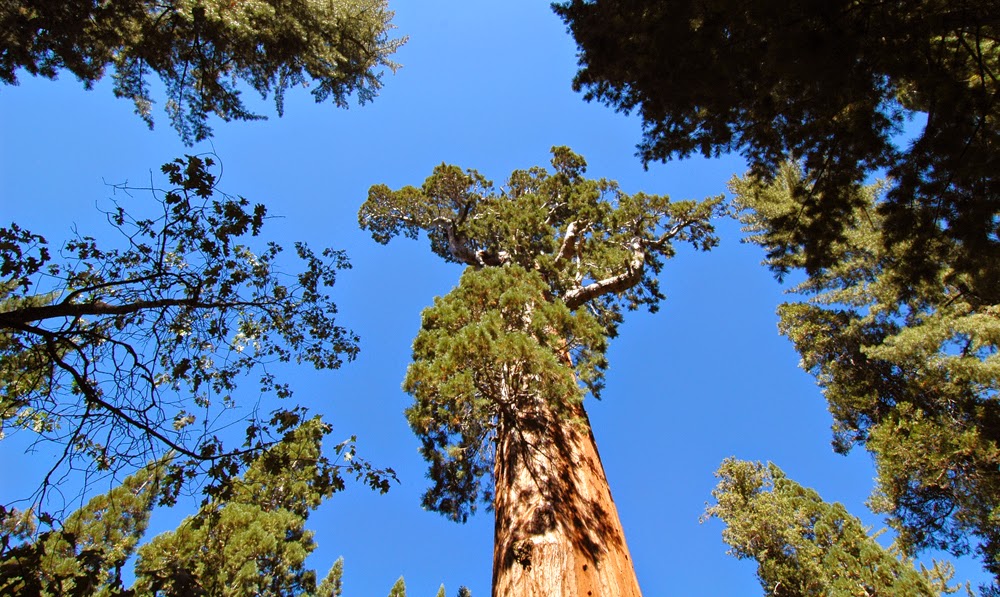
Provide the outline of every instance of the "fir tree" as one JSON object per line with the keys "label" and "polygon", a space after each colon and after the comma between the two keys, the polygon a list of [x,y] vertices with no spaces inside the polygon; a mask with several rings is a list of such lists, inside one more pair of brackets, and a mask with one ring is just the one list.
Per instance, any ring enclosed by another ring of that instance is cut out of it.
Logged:
{"label": "fir tree", "polygon": [[407,414],[412,429],[419,436],[433,485],[424,495],[424,505],[460,522],[474,511],[479,500],[492,504],[496,514],[493,593],[501,595],[579,594],[586,587],[604,596],[640,594],[624,536],[583,407],[584,387],[597,395],[601,387],[607,338],[614,335],[624,310],[646,306],[654,311],[662,298],[656,277],[679,241],[707,250],[716,242],[709,219],[718,211],[718,200],[672,202],[665,196],[623,193],[613,181],[584,179],[586,161],[566,148],[553,148],[553,173],[539,167],[513,172],[500,193],[479,173],[441,164],[420,188],[406,187],[396,192],[381,184],[372,187],[358,219],[381,244],[400,234],[413,238],[426,231],[433,252],[448,261],[469,265],[456,288],[424,312],[404,387],[415,399]]}
{"label": "fir tree", "polygon": [[[141,594],[170,595],[312,595],[317,593],[316,574],[305,567],[305,559],[314,549],[313,533],[304,528],[308,516],[323,500],[344,487],[340,466],[330,462],[321,452],[321,440],[331,431],[318,417],[302,423],[287,433],[281,442],[255,459],[241,477],[232,479],[195,515],[184,520],[175,531],[158,536],[139,550],[134,590]],[[342,562],[338,559],[319,589],[319,594],[340,595]],[[347,444],[340,444],[338,454],[347,448]]]}
{"label": "fir tree", "polygon": [[387,597],[406,597],[406,589],[404,579],[402,576],[394,583]]}
{"label": "fir tree", "polygon": [[946,584],[953,574],[949,566],[937,565],[932,569],[917,569],[877,543],[866,531],[860,520],[849,514],[840,503],[825,503],[816,492],[789,480],[777,466],[726,459],[716,474],[720,480],[713,493],[716,503],[707,509],[706,516],[717,518],[726,524],[722,539],[731,547],[730,553],[740,559],[755,559],[758,565],[757,574],[766,595],[811,596],[900,595],[929,597],[958,591]]}
{"label": "fir tree", "polygon": [[[834,418],[834,447],[841,452],[860,444],[873,454],[878,473],[877,487],[870,503],[876,511],[889,514],[889,524],[898,531],[900,545],[909,555],[925,548],[940,548],[960,556],[974,548],[983,559],[987,569],[1000,579],[1000,532],[995,515],[1000,509],[1000,406],[996,398],[1000,385],[1000,304],[994,290],[982,287],[976,276],[965,275],[945,261],[936,264],[931,281],[917,285],[905,284],[905,248],[894,249],[885,239],[887,223],[879,208],[884,185],[860,188],[852,195],[853,211],[843,239],[831,246],[832,266],[814,272],[793,289],[803,298],[779,307],[779,330],[793,341],[802,358],[802,366],[817,377]],[[769,250],[768,264],[777,271],[806,270],[806,258],[802,253],[777,254],[772,250],[786,241],[788,232],[773,223],[792,216],[810,218],[800,207],[804,198],[795,191],[804,176],[799,165],[787,163],[772,182],[750,176],[731,183],[752,241]]]}
{"label": "fir tree", "polygon": [[76,595],[117,594],[122,588],[122,567],[135,550],[147,527],[149,515],[162,489],[161,485],[168,462],[164,460],[141,470],[127,478],[110,492],[94,497],[83,507],[71,514],[58,529],[36,535],[35,519],[32,513],[0,510],[2,545],[0,549],[0,594],[29,596],[46,595]]}

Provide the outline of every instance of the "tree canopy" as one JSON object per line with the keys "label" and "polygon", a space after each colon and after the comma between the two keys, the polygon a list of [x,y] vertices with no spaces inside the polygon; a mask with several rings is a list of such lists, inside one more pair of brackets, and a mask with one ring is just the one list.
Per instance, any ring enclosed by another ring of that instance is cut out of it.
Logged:
{"label": "tree canopy", "polygon": [[775,465],[740,461],[732,458],[723,462],[716,474],[720,481],[712,493],[717,503],[707,508],[706,516],[719,519],[726,524],[722,539],[731,547],[730,553],[740,559],[755,559],[758,565],[757,576],[766,595],[843,597],[859,595],[886,595],[933,596],[958,591],[947,584],[953,573],[947,565],[917,569],[869,536],[861,521],[847,512],[841,504],[824,502],[815,491],[803,487],[790,479]]}
{"label": "tree canopy", "polygon": [[[912,281],[934,279],[934,265],[943,259],[974,279],[979,292],[995,294],[1000,273],[1000,167],[1000,15],[990,0],[902,0],[887,2],[834,1],[785,4],[756,0],[567,0],[555,6],[579,45],[579,69],[574,86],[592,98],[624,111],[637,110],[645,126],[639,151],[645,163],[698,153],[708,156],[739,150],[759,177],[773,177],[787,157],[800,161],[807,172],[794,191],[802,197],[801,209],[772,222],[786,234],[769,249],[773,257],[800,252],[810,273],[833,263],[832,244],[840,240],[854,212],[857,187],[876,172],[887,172],[892,180],[877,210],[884,215],[884,242],[911,247],[899,271]],[[920,125],[909,144],[898,139],[908,121]]]}
{"label": "tree canopy", "polygon": [[[499,191],[477,171],[441,164],[420,187],[405,187],[397,191],[375,184],[359,213],[360,224],[381,244],[400,234],[412,238],[426,231],[433,252],[446,260],[469,265],[457,288],[426,310],[404,386],[416,401],[406,412],[412,429],[421,439],[433,485],[424,496],[424,505],[460,522],[475,510],[478,500],[491,501],[494,432],[500,419],[516,417],[519,396],[538,395],[577,403],[584,397],[577,381],[596,394],[600,392],[607,336],[613,336],[625,310],[645,306],[654,311],[662,297],[656,276],[674,251],[673,242],[686,242],[705,250],[717,244],[710,219],[719,212],[720,199],[671,202],[667,196],[623,193],[613,181],[585,179],[586,161],[563,146],[552,150],[552,172],[540,167],[514,171]],[[553,403],[556,412],[566,412],[567,403]]]}
{"label": "tree canopy", "polygon": [[384,0],[331,0],[317,3],[309,0],[240,2],[229,0],[131,0],[104,2],[96,0],[46,1],[12,0],[0,12],[0,81],[15,85],[20,71],[53,79],[65,70],[73,74],[89,88],[113,68],[114,95],[134,101],[136,113],[152,127],[153,74],[165,84],[165,111],[186,144],[211,136],[208,117],[213,114],[225,121],[263,118],[248,108],[240,95],[244,85],[266,97],[273,94],[278,114],[282,114],[286,90],[299,85],[313,85],[312,94],[317,102],[330,100],[344,108],[353,94],[363,103],[373,98],[381,87],[382,70],[397,68],[389,58],[405,40],[390,38],[392,13]]}
{"label": "tree canopy", "polygon": [[[256,411],[262,394],[286,398],[292,390],[266,367],[271,362],[297,362],[321,369],[336,368],[357,353],[357,337],[334,322],[336,308],[328,293],[338,269],[349,266],[343,253],[327,249],[319,256],[303,243],[294,247],[303,265],[297,274],[284,273],[278,263],[282,247],[270,242],[255,252],[251,244],[266,221],[265,207],[217,191],[212,159],[190,156],[163,165],[171,190],[146,189],[161,211],[148,217],[132,216],[128,198],[120,198],[106,216],[121,235],[119,243],[100,243],[91,236],[79,236],[64,244],[56,261],[44,238],[15,225],[0,230],[0,433],[26,433],[57,446],[62,456],[46,478],[41,492],[68,467],[107,471],[134,470],[172,450],[177,455],[170,467],[178,482],[199,468],[223,479],[240,453],[258,451],[268,444],[268,429],[280,426],[295,416],[294,409],[280,409],[270,418]],[[246,443],[242,448],[224,447],[216,432],[234,419],[226,416],[238,403],[249,407],[236,420],[246,420]],[[239,396],[236,390],[251,374],[259,380],[257,396]]]}
{"label": "tree canopy", "polygon": [[[305,529],[306,520],[322,501],[345,487],[344,473],[357,472],[351,463],[353,448],[351,441],[338,444],[333,451],[339,462],[323,455],[322,442],[331,429],[317,417],[306,419],[289,417],[281,429],[283,437],[268,449],[248,457],[240,464],[240,475],[227,478],[195,514],[183,520],[175,531],[163,533],[140,547],[151,512],[166,482],[169,457],[133,474],[106,494],[97,496],[67,518],[61,527],[36,535],[34,512],[0,510],[0,589],[6,595],[136,595],[140,596],[247,595],[341,597],[343,560],[338,558],[323,581],[317,584],[316,572],[305,567],[305,558],[316,548],[312,532]],[[123,567],[134,554],[134,584],[126,589],[123,583]]]}
{"label": "tree canopy", "polygon": [[[885,244],[885,217],[875,207],[885,186],[873,185],[858,189],[852,199],[856,205],[842,240],[830,246],[835,265],[815,272],[792,289],[801,298],[779,306],[779,331],[791,339],[802,358],[802,366],[817,377],[834,418],[834,446],[841,452],[861,443],[874,457],[879,477],[871,504],[876,511],[889,514],[889,524],[898,531],[900,546],[909,554],[931,546],[961,555],[974,548],[990,572],[1000,577],[1000,539],[996,517],[1000,507],[1000,404],[996,403],[1000,380],[1000,306],[973,290],[973,283],[946,262],[937,264],[934,281],[916,286],[899,284],[903,249]],[[794,192],[803,174],[798,164],[787,163],[771,183],[750,176],[731,182],[750,240],[770,250],[783,231],[772,223],[800,210],[802,198]],[[768,265],[790,271],[805,270],[806,256],[796,253],[769,258]]]}
{"label": "tree canopy", "polygon": [[169,457],[133,473],[108,493],[96,496],[64,520],[60,528],[37,534],[37,518],[32,510],[19,511],[0,508],[0,592],[6,595],[54,595],[80,596],[118,594],[122,588],[122,570],[128,558],[132,556],[147,527],[150,513],[164,484]]}

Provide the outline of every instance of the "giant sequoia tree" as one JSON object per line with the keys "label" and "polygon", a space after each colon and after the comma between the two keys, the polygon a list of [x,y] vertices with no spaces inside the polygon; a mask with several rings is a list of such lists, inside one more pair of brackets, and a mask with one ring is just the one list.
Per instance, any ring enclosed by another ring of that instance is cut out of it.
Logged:
{"label": "giant sequoia tree", "polygon": [[14,85],[20,71],[51,78],[67,70],[89,87],[102,78],[109,67],[114,70],[114,95],[132,100],[139,115],[152,127],[153,74],[166,85],[165,111],[185,142],[198,141],[212,135],[207,120],[211,113],[226,121],[263,118],[246,107],[240,95],[243,84],[266,97],[272,93],[280,115],[286,90],[311,82],[316,102],[330,100],[343,107],[353,93],[362,103],[374,97],[381,86],[382,68],[397,68],[389,58],[403,41],[389,38],[392,14],[384,0],[275,1],[191,0],[118,0],[111,2],[92,0],[10,0],[0,10],[0,81]]}
{"label": "giant sequoia tree", "polygon": [[407,414],[411,427],[421,440],[432,484],[424,496],[425,506],[461,522],[482,502],[491,503],[496,515],[493,586],[494,595],[639,595],[639,590],[619,520],[582,404],[585,388],[598,395],[605,363],[604,349],[626,310],[646,305],[654,311],[662,297],[656,277],[678,241],[706,250],[716,243],[710,219],[717,210],[719,200],[672,202],[664,196],[623,193],[613,181],[584,179],[585,161],[566,148],[553,148],[552,173],[540,167],[514,171],[500,191],[475,171],[441,164],[421,186],[394,191],[381,184],[372,187],[358,219],[381,244],[400,234],[413,238],[425,231],[433,252],[447,261],[469,266],[457,287],[424,312],[404,387],[415,399]]}
{"label": "giant sequoia tree", "polygon": [[[934,282],[911,286],[899,284],[905,249],[886,248],[885,220],[876,207],[882,189],[877,185],[858,190],[852,200],[857,203],[842,240],[830,246],[835,265],[818,271],[794,288],[802,300],[781,305],[779,329],[797,346],[804,368],[817,375],[834,417],[835,447],[843,452],[860,443],[873,454],[878,471],[877,488],[872,503],[875,510],[889,514],[889,523],[899,532],[900,545],[909,553],[931,546],[959,554],[975,549],[991,573],[1000,577],[1000,429],[1000,305],[975,291],[971,276],[956,273],[946,262],[937,264]],[[772,183],[749,177],[731,183],[752,241],[772,250],[777,233],[773,222],[802,211],[801,197],[794,192],[803,175],[797,164],[786,164]],[[806,256],[795,253],[769,259],[770,266],[787,271],[805,268]]]}
{"label": "giant sequoia tree", "polygon": [[[555,8],[568,25],[581,50],[575,86],[586,91],[586,97],[641,116],[646,131],[639,151],[645,161],[740,150],[758,175],[773,176],[788,155],[803,162],[807,172],[796,192],[802,196],[801,211],[772,222],[787,233],[771,250],[774,256],[800,251],[810,272],[831,263],[830,245],[840,238],[857,204],[853,190],[874,172],[885,169],[893,179],[878,210],[885,215],[884,242],[899,246],[914,241],[899,270],[911,281],[934,279],[936,263],[945,260],[972,277],[980,292],[996,296],[1000,274],[1000,51],[1000,14],[993,0],[837,0],[785,4],[759,0],[566,0]],[[912,117],[922,124],[909,146],[898,143],[894,137]]]}

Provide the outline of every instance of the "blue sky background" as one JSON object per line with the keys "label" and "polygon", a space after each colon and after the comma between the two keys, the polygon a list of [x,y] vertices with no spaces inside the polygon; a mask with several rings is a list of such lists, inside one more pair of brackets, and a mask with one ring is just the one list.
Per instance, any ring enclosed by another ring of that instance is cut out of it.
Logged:
{"label": "blue sky background", "polygon": [[[727,179],[744,168],[739,158],[653,164],[646,172],[634,154],[641,130],[637,119],[582,100],[569,85],[576,69],[575,44],[545,2],[422,1],[395,2],[397,33],[411,37],[396,57],[404,68],[385,78],[385,90],[372,104],[347,110],[314,104],[305,89],[289,92],[285,117],[254,123],[217,123],[214,142],[184,149],[158,104],[156,130],[150,133],[127,101],[114,99],[108,81],[88,92],[69,75],[56,82],[25,77],[18,87],[0,87],[0,219],[45,235],[54,246],[76,230],[102,238],[113,238],[94,205],[108,205],[109,183],[158,181],[158,165],[184,154],[215,150],[225,165],[220,189],[267,205],[275,218],[264,227],[266,236],[288,247],[296,240],[348,250],[354,268],[342,274],[335,290],[341,323],[361,335],[361,356],[337,372],[285,371],[297,399],[334,424],[333,441],[357,434],[360,454],[377,464],[396,468],[402,482],[382,497],[356,485],[325,503],[309,521],[319,546],[309,562],[322,573],[343,554],[347,595],[385,595],[397,577],[405,576],[410,596],[433,595],[442,582],[451,596],[464,583],[479,597],[490,593],[493,519],[486,511],[460,526],[419,507],[426,469],[402,413],[410,399],[399,390],[422,309],[456,283],[461,269],[433,257],[425,241],[398,240],[380,247],[357,228],[356,213],[371,184],[419,185],[437,163],[446,162],[476,169],[499,184],[514,169],[547,164],[551,145],[568,145],[588,159],[590,176],[618,179],[623,189],[698,199],[724,192]],[[866,453],[838,456],[830,449],[830,418],[814,380],[797,367],[798,357],[789,342],[777,334],[775,310],[783,289],[760,264],[761,250],[741,243],[738,224],[720,220],[721,247],[707,254],[683,248],[663,271],[662,286],[668,297],[658,314],[630,313],[612,345],[605,397],[586,406],[645,595],[760,595],[753,564],[726,556],[719,522],[698,523],[715,481],[712,474],[724,457],[773,461],[797,481],[844,505],[877,529],[883,524],[863,507],[875,473]],[[0,441],[0,502],[7,502],[31,486],[48,461],[45,453],[25,454],[23,436]],[[189,510],[182,507],[155,514],[152,531],[171,529]],[[958,579],[985,580],[976,561],[959,562]]]}

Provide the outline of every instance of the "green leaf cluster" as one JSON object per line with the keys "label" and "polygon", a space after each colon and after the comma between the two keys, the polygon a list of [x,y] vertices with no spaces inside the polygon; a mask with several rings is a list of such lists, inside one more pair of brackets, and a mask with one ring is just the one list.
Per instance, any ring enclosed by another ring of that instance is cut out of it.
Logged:
{"label": "green leaf cluster", "polygon": [[381,87],[382,70],[398,68],[389,58],[405,40],[390,38],[392,13],[384,0],[334,0],[319,2],[308,0],[171,0],[164,2],[129,0],[110,2],[95,0],[42,1],[17,0],[6,3],[0,15],[0,81],[15,85],[20,68],[33,75],[55,78],[61,71],[69,71],[89,88],[113,68],[114,95],[134,101],[136,112],[152,127],[151,75],[157,76],[166,86],[165,108],[173,125],[187,144],[212,136],[207,117],[213,114],[225,121],[262,119],[246,107],[241,96],[241,86],[247,86],[266,98],[272,94],[279,114],[283,112],[285,91],[296,86],[313,84],[312,94],[317,102],[330,100],[344,108],[353,94],[363,103],[372,99]]}
{"label": "green leaf cluster", "polygon": [[426,232],[433,252],[445,260],[478,268],[514,265],[539,273],[549,288],[549,297],[563,300],[572,311],[586,305],[613,336],[623,310],[645,306],[654,311],[663,297],[657,279],[665,259],[674,256],[674,241],[707,251],[718,243],[711,220],[722,212],[720,196],[703,201],[672,201],[666,195],[625,194],[614,181],[586,179],[586,160],[566,147],[552,147],[551,172],[541,167],[514,171],[500,189],[476,171],[443,164],[435,168],[420,188],[410,186],[394,191],[384,185],[373,186],[359,212],[359,225],[382,245],[398,235],[413,238]]}
{"label": "green leaf cluster", "polygon": [[791,480],[775,465],[746,462],[730,458],[723,462],[716,474],[720,480],[713,493],[716,503],[707,509],[706,518],[719,518],[726,526],[722,537],[731,548],[730,553],[740,559],[755,559],[758,565],[757,574],[766,595],[781,595],[838,597],[876,595],[930,596],[956,592],[958,588],[947,585],[953,573],[949,566],[937,564],[931,569],[915,569],[911,562],[899,558],[893,549],[883,548],[867,531],[860,520],[848,513],[841,504],[824,502],[815,491],[805,488]]}
{"label": "green leaf cluster", "polygon": [[[1000,383],[1000,307],[990,289],[983,289],[976,277],[952,268],[948,262],[938,263],[932,280],[913,286],[904,272],[907,248],[885,242],[887,223],[878,208],[884,185],[860,187],[851,200],[857,204],[843,238],[831,246],[833,265],[814,272],[792,290],[802,298],[779,307],[779,330],[793,341],[802,358],[802,367],[816,375],[834,418],[835,447],[843,452],[860,443],[873,454],[878,472],[877,487],[870,503],[875,511],[889,514],[889,524],[898,531],[900,546],[909,554],[930,546],[963,555],[974,548],[993,575],[1000,575],[1000,406],[996,398]],[[774,220],[801,212],[802,198],[794,191],[803,176],[797,164],[786,164],[771,182],[750,176],[731,183],[752,241],[771,250],[786,233]],[[768,265],[781,272],[807,270],[807,257],[800,253],[769,255]]]}

